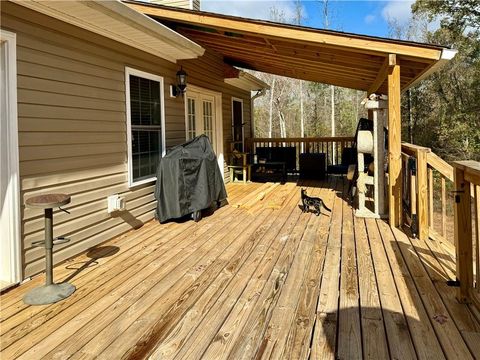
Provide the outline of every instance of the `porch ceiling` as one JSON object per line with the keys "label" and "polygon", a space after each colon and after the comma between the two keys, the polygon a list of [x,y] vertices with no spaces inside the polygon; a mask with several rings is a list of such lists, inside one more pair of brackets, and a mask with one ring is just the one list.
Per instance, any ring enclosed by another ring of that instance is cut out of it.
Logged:
{"label": "porch ceiling", "polygon": [[372,92],[387,93],[386,73],[389,63],[389,54],[396,54],[396,63],[401,65],[401,89],[405,90],[434,69],[438,63],[445,61],[445,51],[450,51],[441,46],[403,41],[295,26],[270,22],[175,8],[131,1],[124,1],[128,6],[161,22],[183,35],[205,47],[215,50],[223,55],[226,63],[235,66],[290,77]]}

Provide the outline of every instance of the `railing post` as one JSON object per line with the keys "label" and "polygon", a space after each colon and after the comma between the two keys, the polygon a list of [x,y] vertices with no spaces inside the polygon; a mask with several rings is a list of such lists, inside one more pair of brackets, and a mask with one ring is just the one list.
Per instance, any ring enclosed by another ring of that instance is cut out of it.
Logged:
{"label": "railing post", "polygon": [[428,213],[429,209],[428,196],[428,170],[427,157],[428,149],[417,149],[417,171],[418,207],[418,232],[420,240],[426,240],[429,238],[429,234]]}
{"label": "railing post", "polygon": [[454,173],[455,199],[454,209],[455,219],[455,234],[456,260],[456,266],[457,278],[460,283],[457,292],[457,300],[464,303],[470,302],[470,298],[469,293],[470,289],[473,285],[473,259],[472,236],[471,202],[470,187],[470,183],[464,179],[464,168],[454,163],[455,170]]}

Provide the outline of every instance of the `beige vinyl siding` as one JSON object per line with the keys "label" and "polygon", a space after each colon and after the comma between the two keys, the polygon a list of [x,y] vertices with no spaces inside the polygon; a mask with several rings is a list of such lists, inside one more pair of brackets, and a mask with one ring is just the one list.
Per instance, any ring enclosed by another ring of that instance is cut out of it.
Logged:
{"label": "beige vinyl siding", "polygon": [[[127,149],[125,89],[125,65],[164,77],[164,84],[166,147],[171,147],[185,141],[184,98],[169,98],[169,85],[174,83],[178,65],[24,8],[8,2],[2,4],[2,27],[17,34],[18,112],[20,170],[22,203],[27,198],[41,193],[62,192],[72,195],[72,203],[64,207],[70,214],[54,210],[54,236],[64,235],[71,239],[71,243],[55,246],[54,259],[57,263],[112,238],[153,218],[155,206],[153,183],[129,189],[127,179]],[[231,137],[231,96],[249,98],[249,93],[223,84],[223,74],[214,69],[221,68],[221,58],[215,55],[207,55],[205,59],[189,62],[188,70],[191,82],[223,93],[224,134],[227,142]],[[44,269],[44,248],[32,247],[32,242],[44,239],[43,211],[22,207],[22,231],[24,262],[24,278],[36,274]],[[126,197],[126,211],[114,217],[107,213],[107,195],[118,193]],[[250,107],[245,106],[245,119]]]}
{"label": "beige vinyl siding", "polygon": [[[225,162],[228,162],[230,148],[230,144],[233,140],[232,133],[232,97],[243,99],[243,114],[245,123],[245,135],[247,138],[250,133],[251,106],[250,97],[250,92],[238,88],[225,83],[223,76],[223,63],[221,55],[212,51],[206,51],[204,56],[195,60],[185,60],[180,63],[189,75],[189,83],[218,92],[222,92],[222,103],[223,133]],[[229,173],[225,163],[224,172],[226,182],[230,181]]]}
{"label": "beige vinyl siding", "polygon": [[187,9],[200,10],[200,0],[149,0],[150,3],[163,5],[181,8]]}

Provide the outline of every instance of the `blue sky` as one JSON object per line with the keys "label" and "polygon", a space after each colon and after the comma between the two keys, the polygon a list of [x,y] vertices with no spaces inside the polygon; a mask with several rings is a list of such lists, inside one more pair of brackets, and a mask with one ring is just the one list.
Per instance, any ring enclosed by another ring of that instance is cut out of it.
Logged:
{"label": "blue sky", "polygon": [[[411,6],[414,0],[381,1],[377,0],[349,1],[329,0],[328,4],[331,15],[331,29],[361,34],[388,37],[388,18],[393,18],[401,24],[407,22],[411,16]],[[294,0],[211,0],[201,0],[201,10],[252,18],[270,20],[270,10],[273,5],[285,14],[286,20],[291,20],[294,15],[295,4]],[[301,3],[305,19],[301,25],[323,28],[322,11],[322,1],[314,0],[303,0]]]}

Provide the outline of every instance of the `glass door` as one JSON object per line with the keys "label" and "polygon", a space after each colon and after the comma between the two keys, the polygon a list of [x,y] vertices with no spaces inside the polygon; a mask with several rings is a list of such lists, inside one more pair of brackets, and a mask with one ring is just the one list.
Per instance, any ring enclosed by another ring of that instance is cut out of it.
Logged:
{"label": "glass door", "polygon": [[198,92],[188,91],[186,99],[186,128],[187,140],[193,139],[196,136],[203,134],[207,136],[212,144],[213,149],[216,151],[215,112],[215,98],[212,96],[199,93]]}

